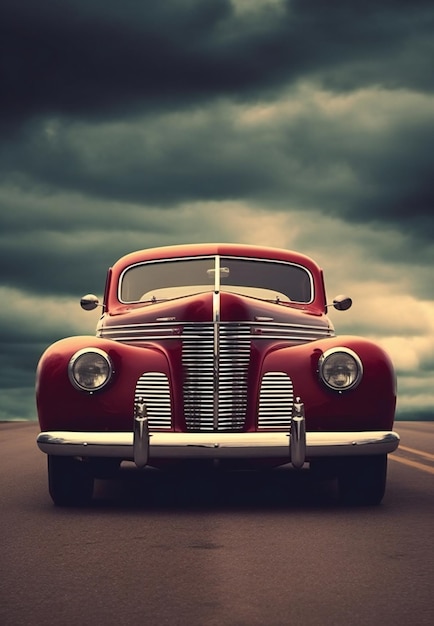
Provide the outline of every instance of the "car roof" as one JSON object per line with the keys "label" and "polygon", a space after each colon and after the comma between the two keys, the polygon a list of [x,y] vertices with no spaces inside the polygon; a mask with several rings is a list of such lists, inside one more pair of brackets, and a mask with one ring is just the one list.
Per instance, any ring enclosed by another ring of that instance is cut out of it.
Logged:
{"label": "car roof", "polygon": [[125,268],[138,263],[175,258],[214,255],[231,256],[239,256],[289,262],[299,264],[308,268],[314,271],[320,269],[316,263],[309,257],[298,252],[272,247],[250,245],[246,244],[226,243],[206,243],[202,244],[188,244],[168,246],[145,249],[130,253],[119,259],[112,268],[122,272]]}

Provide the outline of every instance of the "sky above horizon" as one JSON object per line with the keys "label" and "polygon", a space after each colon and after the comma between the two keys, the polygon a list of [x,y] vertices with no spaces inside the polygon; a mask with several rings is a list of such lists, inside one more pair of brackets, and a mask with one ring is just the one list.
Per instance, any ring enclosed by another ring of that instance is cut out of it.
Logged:
{"label": "sky above horizon", "polygon": [[38,358],[51,342],[73,334],[94,334],[98,312],[84,313],[78,303],[84,293],[102,294],[107,268],[123,254],[142,248],[181,243],[214,241],[248,243],[293,249],[313,257],[324,269],[329,300],[341,292],[353,297],[351,310],[331,313],[338,334],[358,334],[380,343],[392,357],[398,376],[398,415],[410,418],[434,416],[434,174],[434,3],[421,1],[225,0],[166,0],[160,3],[106,0],[3,0],[0,16],[1,85],[0,113],[0,419],[36,419],[34,380]]}

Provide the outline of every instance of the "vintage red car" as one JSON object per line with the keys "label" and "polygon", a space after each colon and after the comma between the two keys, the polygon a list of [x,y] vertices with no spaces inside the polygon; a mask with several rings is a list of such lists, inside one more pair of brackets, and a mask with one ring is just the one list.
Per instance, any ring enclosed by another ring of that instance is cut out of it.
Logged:
{"label": "vintage red car", "polygon": [[[136,466],[172,469],[189,462],[223,468],[265,468],[287,464],[337,478],[341,499],[349,503],[378,504],[384,496],[388,454],[397,448],[400,438],[393,430],[396,395],[396,379],[391,361],[382,349],[370,341],[352,336],[337,336],[329,316],[322,271],[312,259],[293,251],[234,244],[204,244],[155,248],[132,253],[120,259],[108,270],[102,309],[95,336],[78,336],[60,340],[46,350],[38,364],[36,391],[40,432],[36,443],[48,456],[49,493],[56,505],[82,504],[92,499],[94,478],[117,470],[123,461],[133,461]],[[340,295],[331,303],[338,311],[351,307],[351,299]],[[88,295],[81,299],[83,309],[90,310],[100,305],[96,296]]]}

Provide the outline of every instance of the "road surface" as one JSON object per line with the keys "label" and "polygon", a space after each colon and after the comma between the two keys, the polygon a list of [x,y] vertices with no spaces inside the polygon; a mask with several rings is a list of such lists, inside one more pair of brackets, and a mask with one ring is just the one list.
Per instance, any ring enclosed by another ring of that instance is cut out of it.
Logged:
{"label": "road surface", "polygon": [[199,476],[187,482],[181,478],[169,480],[157,473],[125,470],[122,481],[98,481],[95,501],[87,509],[57,509],[48,497],[46,481],[46,458],[35,446],[36,423],[0,424],[1,572],[0,625],[5,626],[32,625],[146,625],[195,626],[365,625],[434,624],[434,422],[396,424],[396,429],[401,435],[401,448],[390,457],[387,493],[380,507],[347,508],[337,505],[334,483],[312,483],[307,472],[296,473],[280,470],[269,476]]}

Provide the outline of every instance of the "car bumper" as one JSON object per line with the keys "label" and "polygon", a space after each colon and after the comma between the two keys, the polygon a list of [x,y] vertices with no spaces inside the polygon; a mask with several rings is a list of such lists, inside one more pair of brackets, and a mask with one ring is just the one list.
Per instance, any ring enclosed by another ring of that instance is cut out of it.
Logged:
{"label": "car bumper", "polygon": [[57,431],[41,432],[37,438],[37,443],[41,451],[50,455],[89,457],[110,457],[134,461],[139,468],[152,463],[153,460],[168,459],[285,459],[296,467],[302,467],[304,463],[316,458],[344,456],[380,455],[392,452],[399,446],[399,435],[392,431],[341,432],[305,432],[303,420],[294,423],[291,432],[210,433],[148,432],[146,423],[137,423],[134,432],[83,432]]}

